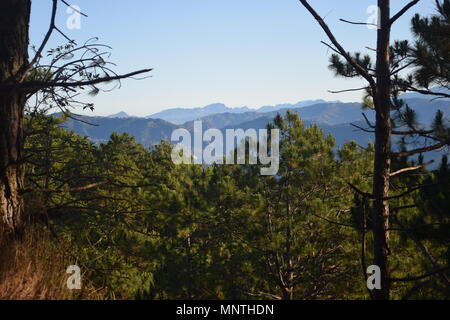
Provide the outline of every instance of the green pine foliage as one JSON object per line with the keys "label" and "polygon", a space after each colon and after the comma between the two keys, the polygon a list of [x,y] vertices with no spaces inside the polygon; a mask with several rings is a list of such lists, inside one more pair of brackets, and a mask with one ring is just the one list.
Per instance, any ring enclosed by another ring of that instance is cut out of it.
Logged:
{"label": "green pine foliage", "polygon": [[[277,116],[269,126],[280,130],[280,161],[278,175],[260,176],[261,165],[175,165],[171,158],[172,146],[164,140],[150,149],[143,148],[131,135],[113,133],[107,143],[97,144],[62,127],[67,114],[59,119],[33,110],[26,119],[26,205],[29,220],[52,236],[52,248],[61,242],[70,254],[68,259],[81,267],[89,285],[111,299],[370,299],[366,284],[366,271],[374,257],[369,249],[373,246],[371,213],[373,200],[370,195],[373,172],[374,145],[360,146],[351,141],[339,149],[331,135],[327,135],[316,125],[306,126],[296,113],[287,112],[285,116]],[[391,191],[390,265],[392,281],[392,299],[450,299],[449,273],[450,263],[450,166],[445,156],[438,170],[429,171],[424,164],[424,154],[418,158],[400,157],[392,162]],[[394,91],[392,97],[393,127],[403,135],[396,147],[400,152],[408,150],[412,141],[422,138],[439,142],[448,141],[450,132],[442,111],[438,112],[432,124],[421,124],[414,111],[399,98],[399,94],[417,84],[426,88],[433,83],[448,87],[450,1],[438,2],[438,14],[430,18],[415,16],[412,29],[418,41],[412,46],[406,41],[396,41],[391,48]],[[356,71],[337,55],[332,55],[329,67],[340,77],[355,77]],[[369,73],[374,71],[370,56],[356,53],[351,56]],[[363,103],[366,109],[374,109],[372,93],[367,87]],[[418,69],[414,74],[401,78],[401,72],[407,64],[415,64]],[[40,77],[46,73],[42,70],[33,76]],[[415,166],[415,170],[398,171]]]}

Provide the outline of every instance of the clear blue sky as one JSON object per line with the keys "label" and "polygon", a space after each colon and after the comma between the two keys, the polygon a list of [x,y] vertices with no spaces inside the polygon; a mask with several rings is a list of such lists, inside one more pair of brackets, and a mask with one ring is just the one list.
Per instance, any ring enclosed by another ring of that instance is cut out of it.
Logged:
{"label": "clear blue sky", "polygon": [[[120,90],[101,94],[92,101],[96,104],[95,115],[108,115],[123,110],[133,115],[144,116],[172,107],[197,107],[220,101],[232,107],[244,106],[255,107],[320,98],[330,100],[357,101],[361,100],[361,93],[350,93],[335,95],[327,93],[328,89],[336,90],[359,86],[359,82],[334,78],[331,72],[327,69],[329,52],[319,41],[327,39],[320,28],[297,0],[67,0],[72,4],[79,6],[90,18],[82,18],[80,30],[68,30],[66,26],[67,15],[65,7],[61,6],[59,14],[59,26],[71,37],[81,42],[93,36],[98,36],[102,42],[113,46],[111,61],[118,64],[117,70],[123,73],[143,68],[153,67],[152,78],[141,81],[126,80]],[[339,18],[365,22],[369,17],[367,7],[376,4],[376,0],[311,0],[310,2],[333,29],[337,38],[351,51],[374,46],[376,31],[363,26],[349,25],[338,21]],[[31,43],[39,44],[48,26],[51,0],[34,0],[31,27]],[[410,38],[409,23],[412,13],[428,14],[434,11],[434,0],[423,0],[394,26],[393,33],[395,39]],[[405,0],[393,0],[393,13],[410,1]],[[64,40],[58,35],[54,35],[52,46]]]}

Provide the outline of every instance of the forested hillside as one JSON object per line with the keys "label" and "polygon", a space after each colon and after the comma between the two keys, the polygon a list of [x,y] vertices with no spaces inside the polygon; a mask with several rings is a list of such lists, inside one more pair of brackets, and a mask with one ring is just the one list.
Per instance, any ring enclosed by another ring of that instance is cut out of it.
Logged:
{"label": "forested hillside", "polygon": [[[147,68],[125,73],[115,72],[116,64],[110,61],[112,47],[93,38],[83,42],[72,40],[59,25],[58,14],[61,5],[77,18],[88,17],[81,9],[61,0],[50,0],[50,23],[39,46],[30,46],[32,4],[30,0],[0,0],[0,299],[145,300],[286,300],[450,300],[450,94],[450,0],[435,0],[433,13],[412,15],[407,22],[411,40],[394,40],[393,26],[422,0],[411,0],[394,12],[390,0],[378,0],[374,23],[339,20],[354,27],[372,27],[377,41],[360,52],[349,52],[335,35],[328,21],[306,0],[295,1],[328,40],[321,42],[329,52],[328,68],[335,77],[359,82],[361,86],[330,92],[334,94],[359,92],[361,99],[356,103],[316,100],[250,109],[246,107],[231,109],[220,103],[197,109],[169,109],[145,118],[130,117],[131,109],[106,117],[95,116],[96,105],[90,101],[132,82],[124,79],[146,81],[154,70]],[[164,33],[163,50],[158,53],[126,47],[128,51],[157,59],[183,59],[168,49]],[[165,94],[195,96],[195,77],[202,78],[201,73],[191,77],[188,89],[167,90]],[[216,71],[209,60],[197,58],[210,74]],[[50,49],[55,34],[65,42]],[[77,110],[92,110],[93,116],[77,116]],[[301,76],[307,89],[313,74]],[[235,94],[245,96],[245,89],[238,88]],[[121,37],[132,37],[126,29]],[[158,74],[156,82],[168,76]],[[260,71],[253,70],[257,79]]]}
{"label": "forested hillside", "polygon": [[[277,177],[260,176],[258,167],[242,165],[176,166],[171,161],[171,145],[162,142],[150,151],[126,134],[113,134],[107,142],[99,145],[60,127],[57,119],[43,115],[36,115],[28,123],[30,131],[46,131],[45,135],[33,136],[27,143],[26,150],[32,164],[27,167],[27,183],[30,187],[26,195],[27,212],[48,231],[48,241],[63,244],[60,254],[69,261],[75,257],[78,264],[85,269],[84,290],[78,295],[88,297],[99,292],[104,298],[139,299],[363,299],[368,297],[360,260],[364,244],[373,240],[365,230],[370,229],[371,218],[366,214],[372,204],[350,191],[349,184],[370,187],[372,144],[363,149],[354,143],[348,143],[336,150],[335,139],[316,126],[307,126],[292,112],[283,117],[277,117],[272,124],[282,130],[280,171]],[[449,264],[448,239],[448,217],[449,185],[449,166],[444,157],[438,170],[430,172],[425,169],[400,176],[395,186],[399,193],[406,190],[410,180],[418,178],[430,187],[409,194],[407,198],[395,201],[395,207],[412,206],[397,215],[391,240],[392,245],[394,276],[399,279],[427,273],[430,263],[426,255],[416,254],[419,242],[433,252],[433,263]],[[448,297],[449,291],[438,278],[427,280],[427,286],[416,288],[420,281],[400,282],[393,289],[393,298],[413,297],[417,298]],[[370,260],[370,252],[365,252],[365,259]],[[3,290],[8,281],[3,279]],[[60,270],[49,271],[57,275]],[[409,239],[411,233],[417,238]]]}

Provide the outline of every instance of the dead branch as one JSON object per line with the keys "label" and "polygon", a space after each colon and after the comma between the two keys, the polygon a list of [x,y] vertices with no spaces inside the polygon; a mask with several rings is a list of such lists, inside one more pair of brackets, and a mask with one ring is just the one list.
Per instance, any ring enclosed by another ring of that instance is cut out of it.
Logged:
{"label": "dead branch", "polygon": [[430,165],[434,163],[434,160],[433,160],[429,162],[418,166],[406,168],[401,169],[390,174],[391,177],[406,172],[414,171],[425,167]]}
{"label": "dead branch", "polygon": [[407,151],[390,153],[392,158],[398,157],[396,158],[406,157],[417,154],[431,151],[440,149],[444,147],[450,143],[448,142],[441,142],[439,143],[431,146],[420,148],[415,149]]}
{"label": "dead branch", "polygon": [[420,0],[414,0],[410,2],[404,7],[396,14],[391,18],[389,24],[391,25],[402,16],[411,8],[417,4]]}
{"label": "dead branch", "polygon": [[316,20],[322,28],[330,40],[340,53],[347,61],[358,73],[360,75],[367,80],[372,88],[375,89],[376,87],[376,83],[372,76],[360,65],[353,59],[350,55],[341,45],[337,40],[334,35],[331,31],[328,26],[318,13],[314,10],[306,0],[299,0],[303,6],[307,9]]}

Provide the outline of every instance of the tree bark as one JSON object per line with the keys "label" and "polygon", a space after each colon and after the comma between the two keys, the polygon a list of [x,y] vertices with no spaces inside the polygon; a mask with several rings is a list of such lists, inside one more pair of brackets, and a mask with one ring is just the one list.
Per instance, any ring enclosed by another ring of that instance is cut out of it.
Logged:
{"label": "tree bark", "polygon": [[8,234],[21,232],[24,222],[24,202],[21,193],[24,183],[23,150],[24,146],[23,135],[23,123],[26,98],[25,93],[15,90],[14,85],[18,83],[19,73],[28,63],[29,25],[31,0],[0,0],[0,87],[5,86],[13,88],[8,91],[0,90],[0,217],[0,229]]}
{"label": "tree bark", "polygon": [[377,85],[374,102],[376,113],[375,144],[374,178],[373,183],[374,208],[373,209],[373,225],[374,245],[373,249],[374,259],[374,264],[380,268],[381,272],[381,290],[375,289],[373,297],[378,300],[388,300],[390,289],[388,257],[389,253],[389,204],[387,199],[389,195],[390,172],[391,160],[390,156],[391,146],[391,117],[390,113],[391,105],[390,50],[390,0],[378,0],[380,19],[377,42],[377,52],[376,75]]}

